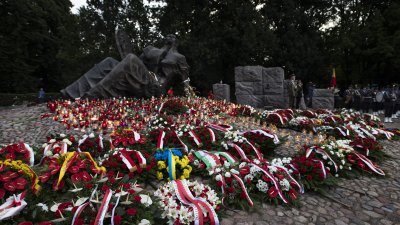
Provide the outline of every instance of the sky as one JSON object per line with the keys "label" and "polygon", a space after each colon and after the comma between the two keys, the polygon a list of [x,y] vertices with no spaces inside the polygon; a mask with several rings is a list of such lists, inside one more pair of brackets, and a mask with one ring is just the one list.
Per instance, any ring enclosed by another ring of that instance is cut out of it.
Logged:
{"label": "sky", "polygon": [[84,5],[86,5],[86,0],[71,0],[72,4],[73,4],[73,8],[71,9],[73,13],[77,13],[78,12],[78,8],[79,8]]}

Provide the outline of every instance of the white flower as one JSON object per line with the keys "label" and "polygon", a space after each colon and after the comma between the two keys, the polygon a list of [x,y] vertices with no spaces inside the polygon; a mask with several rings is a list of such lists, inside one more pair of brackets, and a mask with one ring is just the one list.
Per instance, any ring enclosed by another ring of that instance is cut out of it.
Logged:
{"label": "white flower", "polygon": [[37,206],[40,207],[41,207],[42,211],[48,212],[49,210],[49,209],[47,205],[42,203],[38,203]]}
{"label": "white flower", "polygon": [[224,164],[225,167],[228,168],[231,166],[229,162],[225,161]]}
{"label": "white flower", "polygon": [[151,205],[152,203],[152,199],[147,195],[140,194],[139,196],[141,197],[141,203],[147,207]]}
{"label": "white flower", "polygon": [[62,141],[68,145],[72,145],[72,142],[67,139],[63,139]]}
{"label": "white flower", "polygon": [[225,175],[225,177],[231,177],[231,174],[228,172],[226,172]]}
{"label": "white flower", "polygon": [[236,170],[235,169],[231,169],[230,172],[233,174],[239,175],[239,172]]}
{"label": "white flower", "polygon": [[52,139],[48,142],[51,143],[55,143],[57,141],[54,139]]}
{"label": "white flower", "polygon": [[89,138],[94,138],[95,137],[94,133],[91,133],[89,136]]}
{"label": "white flower", "polygon": [[45,153],[46,154],[44,155],[49,157],[53,155],[54,154],[50,151],[46,151]]}
{"label": "white flower", "polygon": [[220,181],[222,178],[223,177],[219,174],[215,176],[215,180],[218,181]]}
{"label": "white flower", "polygon": [[62,133],[60,135],[61,139],[62,138],[66,137],[66,135]]}

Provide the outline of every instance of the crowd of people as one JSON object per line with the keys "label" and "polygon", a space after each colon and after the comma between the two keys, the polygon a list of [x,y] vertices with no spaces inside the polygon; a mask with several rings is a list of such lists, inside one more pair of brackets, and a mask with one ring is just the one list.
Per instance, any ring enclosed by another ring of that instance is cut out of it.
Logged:
{"label": "crowd of people", "polygon": [[371,113],[376,116],[379,116],[380,114],[384,114],[384,122],[389,123],[393,122],[393,119],[397,119],[400,115],[400,90],[398,85],[390,85],[383,88],[367,86],[363,87],[359,87],[358,85],[351,86],[347,89],[346,89],[343,95],[344,102],[344,106],[348,109],[353,109],[365,113]]}

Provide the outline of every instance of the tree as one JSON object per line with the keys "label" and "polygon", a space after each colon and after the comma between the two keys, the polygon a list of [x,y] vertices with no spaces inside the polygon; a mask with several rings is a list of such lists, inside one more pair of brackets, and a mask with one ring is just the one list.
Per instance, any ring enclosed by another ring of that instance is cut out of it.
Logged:
{"label": "tree", "polygon": [[1,42],[0,59],[2,66],[0,67],[1,85],[2,92],[25,92],[36,91],[40,85],[47,90],[52,90],[57,85],[57,81],[60,73],[56,57],[60,44],[60,40],[62,33],[60,28],[70,15],[70,7],[72,6],[69,0],[28,0],[24,1],[20,0],[5,0],[0,2],[1,11],[0,16],[2,22],[0,25],[0,34]]}

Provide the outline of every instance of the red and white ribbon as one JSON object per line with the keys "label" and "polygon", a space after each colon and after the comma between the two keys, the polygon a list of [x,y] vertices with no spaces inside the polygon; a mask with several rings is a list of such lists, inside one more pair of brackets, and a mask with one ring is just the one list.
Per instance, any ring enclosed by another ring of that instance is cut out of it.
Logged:
{"label": "red and white ribbon", "polygon": [[194,219],[194,224],[197,225],[202,225],[204,224],[203,219],[203,214],[202,210],[200,206],[188,200],[184,194],[185,189],[178,185],[178,184],[180,180],[173,180],[171,181],[173,186],[174,187],[176,196],[181,203],[190,207],[193,209]]}
{"label": "red and white ribbon", "polygon": [[235,174],[231,173],[231,174],[235,179],[238,183],[242,189],[243,193],[244,193],[247,200],[250,206],[253,206],[254,205],[250,197],[244,184],[244,183],[240,177]]}
{"label": "red and white ribbon", "polygon": [[164,103],[161,103],[159,108],[158,111],[159,115],[160,114],[162,109],[163,109],[164,105]]}
{"label": "red and white ribbon", "polygon": [[341,133],[343,137],[346,137],[347,136],[345,132],[339,127],[334,128],[336,129]]}
{"label": "red and white ribbon", "polygon": [[177,133],[177,131],[174,131],[176,137],[180,143],[183,147],[186,152],[188,152],[188,148],[186,144],[181,140]]}
{"label": "red and white ribbon", "polygon": [[134,150],[135,153],[138,159],[139,163],[139,165],[143,168],[145,168],[147,163],[146,159],[140,151]]}
{"label": "red and white ribbon", "polygon": [[274,166],[281,170],[281,172],[284,171],[287,175],[288,177],[289,175],[290,180],[294,182],[298,188],[300,193],[302,194],[304,193],[304,189],[303,188],[297,181],[297,180],[292,177],[290,173],[287,169],[287,168],[280,166]]}
{"label": "red and white ribbon", "polygon": [[24,147],[29,153],[29,160],[30,166],[33,166],[34,164],[34,152],[32,148],[27,144],[26,143],[22,143]]}
{"label": "red and white ribbon", "polygon": [[158,137],[157,142],[157,149],[162,149],[164,145],[165,131],[163,130],[161,130]]}
{"label": "red and white ribbon", "polygon": [[288,202],[288,200],[284,197],[280,187],[278,184],[278,183],[274,176],[268,172],[268,171],[257,165],[253,163],[251,165],[257,168],[267,176],[270,178],[278,192],[278,194],[282,200],[283,202],[287,204]]}
{"label": "red and white ribbon", "polygon": [[71,225],[75,225],[75,221],[80,217],[80,215],[83,211],[90,203],[90,202],[91,201],[87,202],[79,206],[76,211],[73,217]]}
{"label": "red and white ribbon", "polygon": [[121,195],[120,194],[117,198],[117,200],[115,204],[115,205],[112,210],[111,221],[111,225],[114,225],[114,219],[115,211],[119,203]]}
{"label": "red and white ribbon", "polygon": [[137,170],[137,166],[134,162],[129,155],[128,151],[124,150],[123,150],[121,151],[120,152],[120,156],[122,160],[129,170],[131,172],[133,172]]}
{"label": "red and white ribbon", "polygon": [[380,175],[385,176],[385,174],[381,169],[374,165],[374,163],[367,158],[361,154],[354,152],[355,155],[362,161],[374,172]]}
{"label": "red and white ribbon", "polygon": [[323,178],[326,179],[327,175],[326,169],[324,163],[320,160],[313,160],[318,163],[323,174]]}
{"label": "red and white ribbon", "polygon": [[252,144],[246,139],[245,140],[247,144],[249,144],[255,153],[257,157],[258,160],[263,161],[264,161],[263,154]]}
{"label": "red and white ribbon", "polygon": [[271,113],[267,115],[267,119],[268,118],[272,115],[274,115],[278,116],[279,119],[282,125],[284,125],[284,122],[282,116],[278,113]]}
{"label": "red and white ribbon", "polygon": [[101,204],[94,223],[96,225],[103,225],[104,218],[108,209],[110,200],[111,200],[112,194],[112,192],[109,188],[105,193]]}
{"label": "red and white ribbon", "polygon": [[81,152],[80,146],[85,142],[88,137],[87,135],[84,135],[83,138],[78,141],[78,146],[77,151],[80,152]]}
{"label": "red and white ribbon", "polygon": [[216,155],[224,157],[230,164],[233,164],[239,161],[229,153],[227,152],[210,152]]}
{"label": "red and white ribbon", "polygon": [[320,148],[318,148],[314,146],[311,147],[306,150],[306,158],[308,158],[312,152],[313,151],[315,150],[315,152],[325,156],[332,162],[335,168],[335,171],[338,172],[338,167],[334,160],[331,158],[329,154],[322,149]]}
{"label": "red and white ribbon", "polygon": [[246,155],[244,151],[241,147],[234,143],[228,143],[230,146],[234,147],[234,148],[240,156],[242,160],[246,162],[250,162],[250,160]]}
{"label": "red and white ribbon", "polygon": [[182,192],[185,197],[191,202],[199,206],[207,211],[210,222],[211,225],[219,225],[219,220],[217,215],[215,211],[211,205],[205,200],[201,198],[195,198],[192,194],[192,193],[189,189],[188,185],[187,184],[187,180],[177,180],[176,183],[178,187],[179,188],[183,188],[184,191]]}
{"label": "red and white ribbon", "polygon": [[19,214],[19,212],[23,210],[26,206],[28,204],[24,201],[25,193],[25,192],[21,193],[16,196],[16,195],[11,196],[8,198],[6,200],[1,206],[0,204],[0,221],[4,220],[8,218],[13,217]]}
{"label": "red and white ribbon", "polygon": [[202,143],[200,139],[195,133],[193,130],[192,130],[188,132],[189,134],[193,139],[197,146],[201,146]]}
{"label": "red and white ribbon", "polygon": [[215,142],[216,140],[215,134],[213,130],[211,128],[207,128],[208,132],[209,131],[211,142]]}

